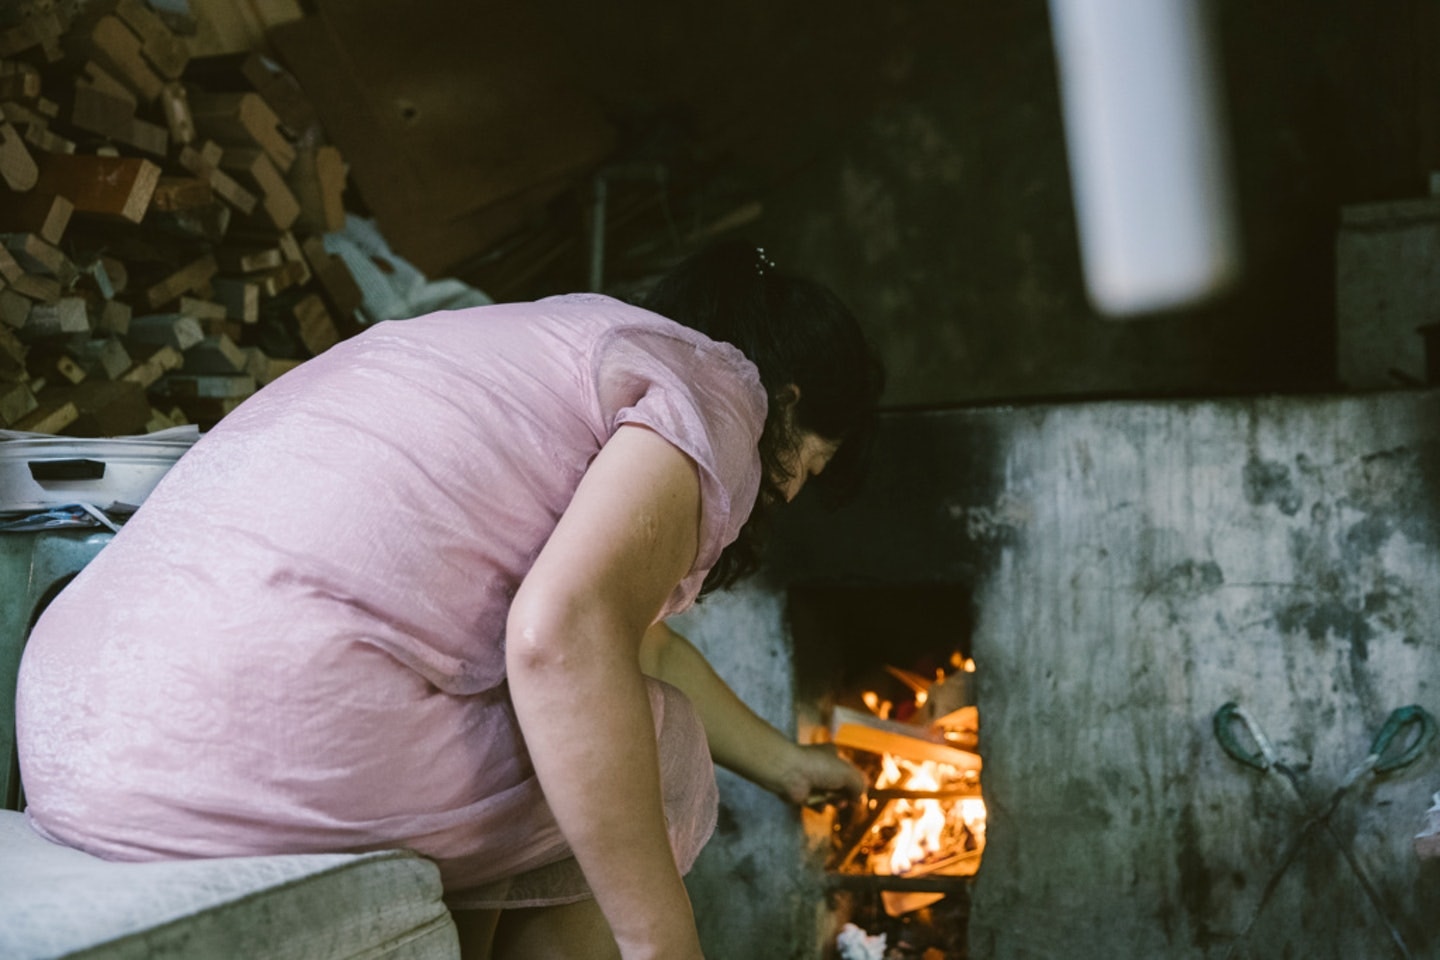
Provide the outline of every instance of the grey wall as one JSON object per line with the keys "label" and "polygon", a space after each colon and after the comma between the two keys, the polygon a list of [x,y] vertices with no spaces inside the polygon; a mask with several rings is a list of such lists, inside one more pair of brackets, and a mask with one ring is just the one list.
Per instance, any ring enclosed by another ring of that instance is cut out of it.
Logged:
{"label": "grey wall", "polygon": [[[1414,702],[1440,712],[1440,515],[1440,394],[1405,392],[1352,397],[1094,403],[891,414],[884,419],[878,469],[860,502],[833,516],[800,505],[781,531],[771,575],[795,583],[973,582],[985,790],[991,813],[986,855],[974,891],[970,947],[975,958],[1219,958],[1237,938],[1300,817],[1284,788],[1225,757],[1212,737],[1211,716],[1228,699],[1245,704],[1320,799],[1358,761],[1390,709]],[[1433,914],[1440,864],[1418,862],[1410,845],[1440,779],[1439,744],[1405,772],[1359,784],[1333,816],[1337,831],[1376,880],[1417,957],[1440,953],[1440,928]],[[1387,936],[1332,844],[1303,850],[1238,957],[1368,958],[1392,955]],[[775,592],[707,612],[740,690],[759,679],[767,709],[783,711],[785,678],[768,672],[786,617]],[[792,897],[749,904],[747,922],[773,934],[748,957],[800,957],[783,938],[805,929]],[[717,890],[735,892],[720,851],[735,839],[722,835],[716,848]],[[757,836],[779,835],[785,811],[756,819]]]}

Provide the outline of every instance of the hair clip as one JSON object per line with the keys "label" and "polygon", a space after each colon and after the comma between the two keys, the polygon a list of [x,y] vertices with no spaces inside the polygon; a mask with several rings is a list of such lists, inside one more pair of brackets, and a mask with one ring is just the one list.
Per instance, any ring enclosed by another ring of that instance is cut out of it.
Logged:
{"label": "hair clip", "polygon": [[773,269],[775,266],[774,261],[765,255],[764,248],[756,246],[757,259],[756,268],[759,275],[764,276],[767,268]]}

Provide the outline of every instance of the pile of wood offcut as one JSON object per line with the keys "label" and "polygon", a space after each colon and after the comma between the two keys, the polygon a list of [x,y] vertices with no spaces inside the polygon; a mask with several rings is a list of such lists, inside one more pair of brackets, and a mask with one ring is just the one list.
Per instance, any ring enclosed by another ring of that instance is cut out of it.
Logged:
{"label": "pile of wood offcut", "polygon": [[186,422],[208,428],[264,384],[354,332],[361,293],[344,263],[326,252],[322,236],[344,226],[345,161],[317,124],[312,105],[291,76],[261,53],[191,56],[185,27],[142,0],[99,0],[81,5],[31,0],[0,11],[0,412],[0,428],[91,437],[144,433]]}

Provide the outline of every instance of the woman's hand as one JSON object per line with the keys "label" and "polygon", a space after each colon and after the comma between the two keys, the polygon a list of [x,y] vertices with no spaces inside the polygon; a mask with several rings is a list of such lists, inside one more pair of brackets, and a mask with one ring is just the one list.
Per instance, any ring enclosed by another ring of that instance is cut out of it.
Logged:
{"label": "woman's hand", "polygon": [[782,797],[796,804],[814,803],[818,801],[837,802],[858,800],[867,785],[866,778],[855,766],[840,758],[831,744],[796,745],[787,760],[787,765],[771,789]]}

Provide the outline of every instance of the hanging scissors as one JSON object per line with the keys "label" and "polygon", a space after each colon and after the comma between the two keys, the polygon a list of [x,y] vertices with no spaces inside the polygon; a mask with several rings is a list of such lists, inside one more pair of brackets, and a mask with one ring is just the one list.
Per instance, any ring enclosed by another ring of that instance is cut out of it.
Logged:
{"label": "hanging scissors", "polygon": [[[1229,757],[1260,771],[1278,773],[1286,781],[1307,818],[1285,850],[1244,930],[1225,956],[1230,957],[1246,937],[1303,844],[1316,829],[1325,829],[1361,884],[1374,909],[1384,921],[1401,957],[1412,960],[1412,955],[1402,935],[1389,916],[1379,892],[1328,819],[1350,788],[1365,775],[1389,773],[1413,764],[1435,738],[1437,729],[1435,717],[1416,704],[1393,710],[1371,743],[1367,756],[1348,772],[1324,805],[1317,808],[1307,799],[1295,770],[1278,758],[1275,749],[1251,715],[1236,703],[1230,701],[1218,709],[1213,718],[1215,736]],[[1236,736],[1237,729],[1243,730],[1253,746],[1248,748]]]}

